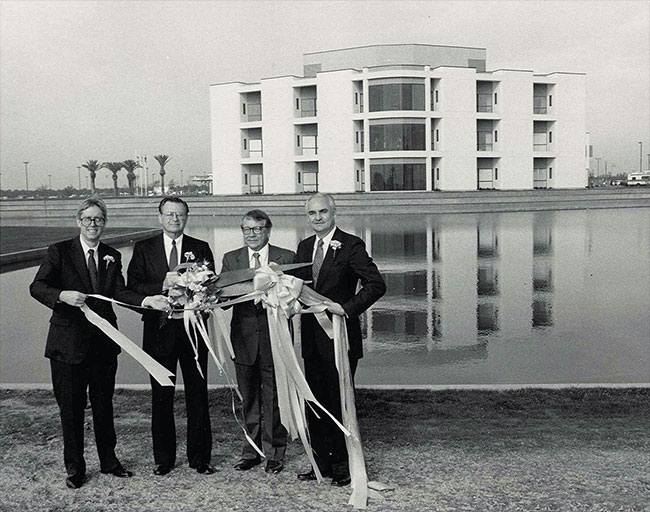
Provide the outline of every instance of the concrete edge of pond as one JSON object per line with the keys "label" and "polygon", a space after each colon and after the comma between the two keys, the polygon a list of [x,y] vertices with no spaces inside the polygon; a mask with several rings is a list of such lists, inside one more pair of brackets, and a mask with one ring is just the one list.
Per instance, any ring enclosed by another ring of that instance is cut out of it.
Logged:
{"label": "concrete edge of pond", "polygon": [[[27,266],[31,266],[43,259],[48,249],[47,247],[26,250],[3,254],[0,254],[0,273],[21,269]],[[118,247],[134,243],[139,240],[146,239],[162,231],[158,228],[144,230],[104,237],[101,241],[114,247]]]}
{"label": "concrete edge of pond", "polygon": [[[356,385],[356,389],[366,389],[392,391],[403,390],[437,391],[448,390],[463,390],[510,391],[526,389],[550,389],[554,390],[573,389],[595,389],[599,388],[618,389],[650,388],[650,382],[645,383],[566,383],[544,384],[498,384],[494,385],[486,384],[435,385]],[[0,390],[52,390],[52,385],[47,383],[0,383]],[[150,384],[116,384],[115,388],[125,390],[150,390]],[[209,384],[208,389],[220,389],[227,388],[227,385]],[[184,386],[180,384],[175,387],[183,391]]]}

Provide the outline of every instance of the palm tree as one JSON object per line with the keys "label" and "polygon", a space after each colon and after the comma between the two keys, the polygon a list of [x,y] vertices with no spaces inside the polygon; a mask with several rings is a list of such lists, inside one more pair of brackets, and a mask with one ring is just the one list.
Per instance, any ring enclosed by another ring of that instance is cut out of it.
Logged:
{"label": "palm tree", "polygon": [[114,185],[114,194],[117,198],[119,195],[118,187],[117,183],[118,177],[117,173],[124,167],[124,162],[105,162],[101,164],[101,168],[105,168],[112,172],[112,177]]}
{"label": "palm tree", "polygon": [[158,162],[160,166],[160,171],[159,173],[161,177],[161,190],[163,196],[165,193],[164,179],[165,173],[165,167],[166,163],[171,159],[168,155],[155,155],[154,157]]}
{"label": "palm tree", "polygon": [[95,184],[96,172],[103,167],[101,166],[97,160],[89,160],[84,164],[81,165],[89,171],[90,175],[91,191],[91,195],[95,195]]}
{"label": "palm tree", "polygon": [[135,169],[143,167],[139,163],[133,160],[129,159],[124,161],[123,164],[124,169],[127,171],[127,177],[130,195],[135,195],[135,184],[136,178]]}

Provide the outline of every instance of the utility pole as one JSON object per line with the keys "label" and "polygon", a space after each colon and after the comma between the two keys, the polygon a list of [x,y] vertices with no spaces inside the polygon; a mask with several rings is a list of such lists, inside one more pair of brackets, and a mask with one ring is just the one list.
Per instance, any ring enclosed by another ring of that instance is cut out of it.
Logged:
{"label": "utility pole", "polygon": [[26,188],[27,192],[29,190],[28,177],[28,167],[29,161],[24,161],[25,169],[25,176]]}
{"label": "utility pole", "polygon": [[81,166],[77,166],[78,172],[78,190],[81,191],[81,177],[80,172]]}

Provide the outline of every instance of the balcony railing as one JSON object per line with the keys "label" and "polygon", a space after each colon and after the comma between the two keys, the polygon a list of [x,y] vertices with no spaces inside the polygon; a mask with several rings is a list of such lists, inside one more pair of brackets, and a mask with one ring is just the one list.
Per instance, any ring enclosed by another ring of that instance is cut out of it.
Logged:
{"label": "balcony railing", "polygon": [[548,144],[546,143],[535,143],[534,146],[534,151],[538,151],[542,152],[543,151],[547,151],[548,147]]}
{"label": "balcony railing", "polygon": [[246,105],[247,109],[247,113],[245,116],[247,122],[253,122],[262,120],[261,103],[252,104],[250,103]]}
{"label": "balcony railing", "polygon": [[484,143],[480,144],[477,144],[477,150],[480,151],[492,151],[493,149],[493,144],[491,143]]}
{"label": "balcony railing", "polygon": [[534,114],[547,114],[547,107],[545,106],[535,106],[534,109]]}

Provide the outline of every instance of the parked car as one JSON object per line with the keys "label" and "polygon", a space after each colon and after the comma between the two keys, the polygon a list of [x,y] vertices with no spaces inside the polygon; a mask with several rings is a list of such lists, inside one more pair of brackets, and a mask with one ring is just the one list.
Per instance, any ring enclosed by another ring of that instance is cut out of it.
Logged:
{"label": "parked car", "polygon": [[626,186],[650,186],[650,173],[631,173],[627,175]]}

